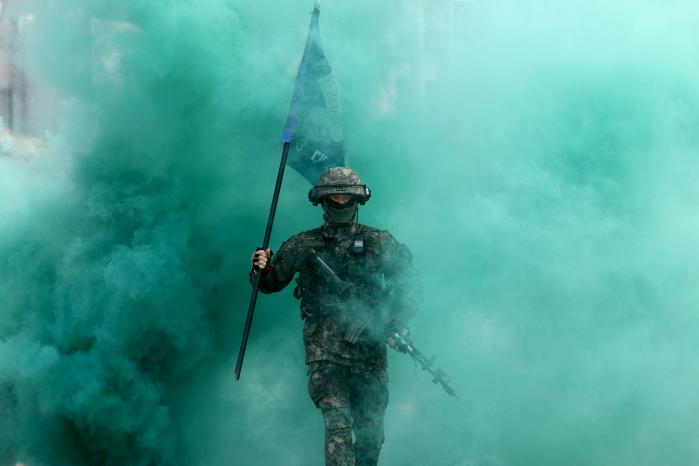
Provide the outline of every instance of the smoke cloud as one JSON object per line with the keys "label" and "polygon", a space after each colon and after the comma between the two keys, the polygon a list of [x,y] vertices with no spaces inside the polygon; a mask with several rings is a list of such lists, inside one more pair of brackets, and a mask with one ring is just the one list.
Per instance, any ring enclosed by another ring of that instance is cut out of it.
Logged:
{"label": "smoke cloud", "polygon": [[[386,229],[411,248],[423,281],[425,308],[410,325],[416,344],[450,374],[461,401],[449,398],[403,355],[389,356],[390,398],[382,465],[684,465],[699,461],[696,418],[699,363],[694,356],[698,336],[699,206],[699,63],[696,59],[699,7],[687,0],[642,4],[626,0],[550,2],[542,1],[322,2],[321,29],[326,52],[342,87],[350,164],[375,193],[360,211],[360,222]],[[26,4],[36,17],[25,50],[36,76],[62,96],[58,125],[38,157],[0,157],[0,464],[33,466],[231,464],[246,466],[322,464],[322,421],[307,395],[299,313],[289,291],[260,298],[240,383],[232,376],[249,294],[249,255],[261,240],[281,147],[280,139],[312,5],[217,0],[128,2],[72,0]],[[307,181],[288,170],[272,239],[273,249],[292,234],[319,225],[322,213],[306,201]]]}

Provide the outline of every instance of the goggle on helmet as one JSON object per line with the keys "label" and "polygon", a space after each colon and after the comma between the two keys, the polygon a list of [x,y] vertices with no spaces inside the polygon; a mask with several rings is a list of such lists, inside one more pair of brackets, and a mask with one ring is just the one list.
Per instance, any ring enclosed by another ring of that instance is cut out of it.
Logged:
{"label": "goggle on helmet", "polygon": [[359,204],[363,205],[371,198],[371,189],[365,184],[334,184],[330,185],[319,185],[312,188],[308,193],[308,200],[315,206],[322,202],[323,199],[334,195],[349,195],[357,198]]}
{"label": "goggle on helmet", "polygon": [[308,196],[310,202],[314,205],[318,205],[325,198],[335,195],[349,195],[356,198],[360,205],[364,205],[368,201],[371,196],[371,191],[366,185],[361,183],[359,176],[351,169],[346,167],[330,167],[323,172],[320,176],[317,184],[309,191]]}

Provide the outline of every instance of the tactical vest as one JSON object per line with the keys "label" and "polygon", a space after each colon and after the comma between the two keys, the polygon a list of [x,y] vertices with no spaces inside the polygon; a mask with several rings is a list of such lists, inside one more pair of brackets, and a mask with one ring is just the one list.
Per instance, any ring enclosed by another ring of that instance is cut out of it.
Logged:
{"label": "tactical vest", "polygon": [[384,291],[384,284],[381,269],[381,254],[380,231],[363,225],[358,225],[355,233],[339,234],[333,237],[324,236],[322,229],[318,228],[303,233],[302,238],[307,251],[313,248],[321,259],[326,262],[341,279],[353,285],[351,293],[341,296],[336,286],[307,260],[299,269],[294,296],[301,301],[301,318],[318,320],[335,315],[342,310],[346,312],[349,300],[360,302],[366,307],[378,307]]}

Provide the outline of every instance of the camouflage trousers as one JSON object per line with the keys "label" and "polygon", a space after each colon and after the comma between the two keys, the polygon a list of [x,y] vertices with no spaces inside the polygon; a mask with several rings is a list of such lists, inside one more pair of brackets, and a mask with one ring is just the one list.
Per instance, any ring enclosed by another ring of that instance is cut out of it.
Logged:
{"label": "camouflage trousers", "polygon": [[[383,419],[388,400],[387,377],[385,370],[359,372],[353,368],[336,364],[326,361],[320,361],[309,364],[310,375],[308,387],[310,396],[323,415],[325,427],[325,466],[376,466],[384,440]],[[356,442],[352,443],[352,433]]]}

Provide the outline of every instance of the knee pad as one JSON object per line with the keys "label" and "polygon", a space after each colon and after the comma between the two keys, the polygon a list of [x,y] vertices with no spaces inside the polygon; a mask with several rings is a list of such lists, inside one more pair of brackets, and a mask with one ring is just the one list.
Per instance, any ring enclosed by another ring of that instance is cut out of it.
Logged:
{"label": "knee pad", "polygon": [[349,407],[338,407],[336,408],[328,408],[322,409],[323,416],[326,430],[329,431],[341,431],[344,429],[351,430],[352,426],[352,422],[351,411]]}

